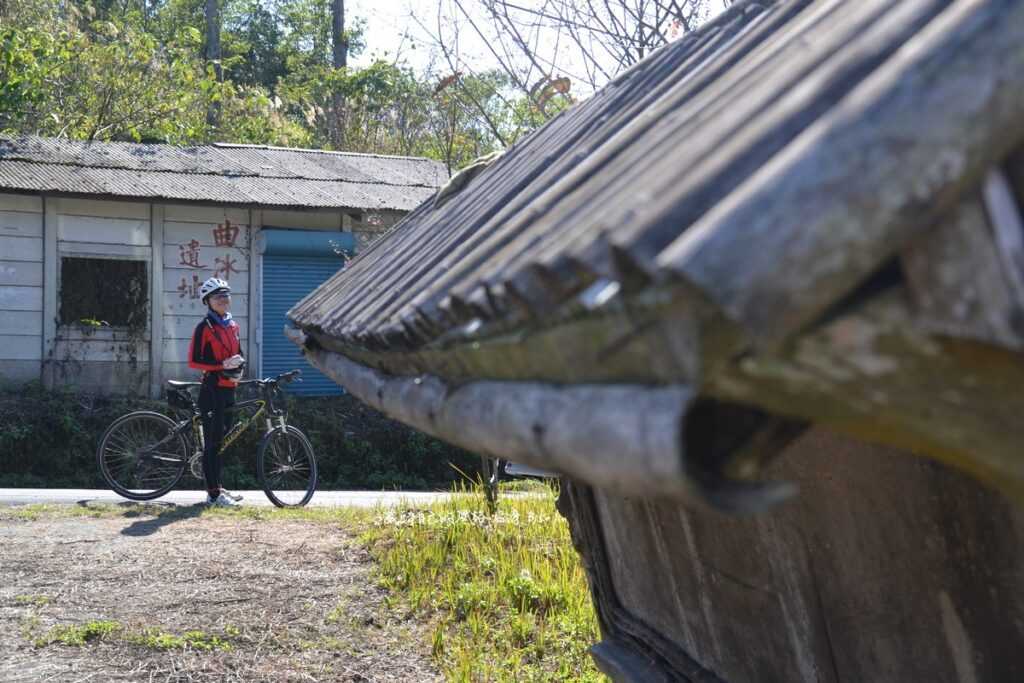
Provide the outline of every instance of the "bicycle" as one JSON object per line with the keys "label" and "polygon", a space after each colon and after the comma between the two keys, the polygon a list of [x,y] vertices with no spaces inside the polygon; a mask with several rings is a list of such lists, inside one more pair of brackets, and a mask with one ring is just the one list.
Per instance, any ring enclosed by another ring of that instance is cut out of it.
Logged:
{"label": "bicycle", "polygon": [[[188,467],[196,478],[203,480],[202,463],[204,436],[200,410],[190,391],[201,383],[170,380],[167,395],[169,407],[189,415],[178,421],[155,411],[135,411],[118,418],[109,426],[100,439],[97,451],[97,458],[101,475],[113,491],[126,498],[137,501],[152,500],[166,494],[179,482]],[[219,453],[223,452],[260,417],[264,416],[266,428],[257,450],[257,469],[260,485],[270,501],[278,507],[302,507],[309,502],[317,485],[317,468],[312,446],[301,430],[287,423],[287,413],[278,406],[284,402],[280,387],[295,380],[302,372],[295,370],[268,379],[242,381],[239,386],[256,386],[258,397],[237,402],[231,410],[241,416],[223,438]]]}

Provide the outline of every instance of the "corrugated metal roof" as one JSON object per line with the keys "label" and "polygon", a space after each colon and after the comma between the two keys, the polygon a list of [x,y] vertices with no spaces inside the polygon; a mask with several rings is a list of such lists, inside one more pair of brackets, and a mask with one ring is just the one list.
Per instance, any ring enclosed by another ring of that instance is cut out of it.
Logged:
{"label": "corrugated metal roof", "polygon": [[0,138],[0,190],[94,195],[287,207],[350,208],[373,210],[411,210],[427,198],[448,178],[443,164],[428,159],[329,152],[250,145],[224,144],[192,147],[116,142],[88,142],[29,136]]}

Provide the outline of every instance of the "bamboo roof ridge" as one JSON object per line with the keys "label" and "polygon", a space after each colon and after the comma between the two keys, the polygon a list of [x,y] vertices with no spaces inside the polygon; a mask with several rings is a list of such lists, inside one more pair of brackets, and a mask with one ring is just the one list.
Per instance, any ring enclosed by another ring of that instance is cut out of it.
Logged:
{"label": "bamboo roof ridge", "polygon": [[716,20],[662,49],[513,147],[439,207],[425,202],[371,248],[290,311],[294,337],[315,363],[364,400],[426,431],[485,452],[557,469],[590,483],[631,493],[702,499],[729,510],[759,509],[789,493],[785,486],[757,482],[761,463],[809,424],[818,424],[955,463],[1024,501],[1024,458],[1019,453],[1024,373],[1024,237],[1017,198],[1024,116],[1024,6],[1011,0],[801,1],[736,3]]}

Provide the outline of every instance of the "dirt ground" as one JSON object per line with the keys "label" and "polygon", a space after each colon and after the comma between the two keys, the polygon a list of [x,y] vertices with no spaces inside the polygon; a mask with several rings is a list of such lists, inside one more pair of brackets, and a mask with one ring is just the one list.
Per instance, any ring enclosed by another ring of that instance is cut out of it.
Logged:
{"label": "dirt ground", "polygon": [[[44,514],[33,520],[0,517],[0,682],[151,681],[155,682],[354,681],[432,681],[440,678],[430,661],[425,626],[384,607],[385,595],[372,584],[370,559],[337,524],[201,515],[198,506],[160,515],[127,510],[115,516],[88,518]],[[98,620],[117,622],[113,633],[74,646],[55,640],[65,626],[82,626]],[[196,630],[199,646],[166,645]]]}

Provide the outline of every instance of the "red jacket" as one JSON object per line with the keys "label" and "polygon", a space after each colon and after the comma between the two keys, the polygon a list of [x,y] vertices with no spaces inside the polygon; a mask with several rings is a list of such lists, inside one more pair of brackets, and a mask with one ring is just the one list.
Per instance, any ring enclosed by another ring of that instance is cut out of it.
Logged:
{"label": "red jacket", "polygon": [[202,371],[204,382],[215,376],[217,386],[235,388],[239,382],[223,376],[220,371],[224,370],[223,361],[236,354],[241,354],[240,339],[240,329],[237,323],[230,318],[225,326],[208,314],[197,326],[190,341],[189,358],[189,367]]}

